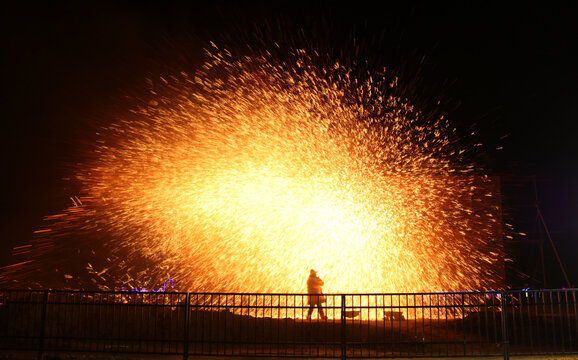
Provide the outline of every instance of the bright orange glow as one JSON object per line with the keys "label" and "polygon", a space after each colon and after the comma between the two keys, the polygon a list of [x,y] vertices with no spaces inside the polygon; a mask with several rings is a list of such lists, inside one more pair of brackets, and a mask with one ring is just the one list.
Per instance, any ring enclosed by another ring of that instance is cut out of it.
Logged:
{"label": "bright orange glow", "polygon": [[[317,59],[300,52],[292,62],[279,62],[269,55],[237,59],[226,51],[213,50],[201,71],[192,74],[178,73],[150,82],[150,88],[131,117],[125,117],[101,131],[101,140],[76,173],[85,191],[59,221],[60,229],[48,231],[55,238],[62,232],[101,234],[116,255],[107,268],[94,270],[97,286],[111,288],[151,279],[174,278],[177,289],[185,291],[305,292],[305,280],[311,268],[318,270],[325,283],[324,292],[408,292],[497,288],[502,283],[498,209],[486,186],[491,182],[472,176],[473,166],[457,162],[464,149],[457,148],[452,127],[443,117],[431,120],[396,95],[397,81],[384,74],[357,78],[352,70],[338,64],[330,67],[316,65]],[[133,256],[143,260],[131,264]]]}

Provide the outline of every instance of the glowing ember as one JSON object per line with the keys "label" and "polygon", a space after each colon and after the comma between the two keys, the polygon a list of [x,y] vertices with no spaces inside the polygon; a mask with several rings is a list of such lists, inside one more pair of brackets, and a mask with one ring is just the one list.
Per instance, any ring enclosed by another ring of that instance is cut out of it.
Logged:
{"label": "glowing ember", "polygon": [[58,246],[58,239],[67,236],[99,238],[111,254],[110,263],[99,270],[89,269],[99,287],[132,286],[146,279],[154,286],[155,279],[177,278],[181,291],[303,292],[310,268],[317,269],[325,282],[324,292],[406,292],[497,288],[502,281],[501,250],[498,237],[499,219],[485,182],[471,175],[474,166],[457,163],[463,151],[455,144],[453,127],[443,118],[431,120],[396,95],[397,80],[384,73],[359,77],[359,71],[341,65],[323,66],[319,58],[300,51],[282,63],[270,55],[237,58],[216,48],[207,53],[209,59],[196,74],[176,73],[150,82],[150,92],[133,113],[99,132],[102,139],[78,169],[75,177],[83,183],[83,193],[64,214],[52,217],[52,226],[38,235]]}
{"label": "glowing ember", "polygon": [[166,281],[158,288],[147,289],[146,287],[135,287],[127,289],[128,288],[122,287],[121,288],[122,291],[131,292],[162,292],[173,291],[174,289],[174,279],[169,279]]}

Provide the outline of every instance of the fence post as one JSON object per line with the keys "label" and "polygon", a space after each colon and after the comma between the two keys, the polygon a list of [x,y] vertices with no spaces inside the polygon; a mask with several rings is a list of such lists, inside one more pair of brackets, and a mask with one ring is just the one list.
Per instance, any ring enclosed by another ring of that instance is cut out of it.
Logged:
{"label": "fence post", "polygon": [[508,336],[507,315],[507,303],[506,292],[500,292],[501,298],[501,312],[502,312],[501,316],[502,334],[502,338],[504,350],[504,359],[509,360],[509,340]]}
{"label": "fence post", "polygon": [[43,359],[44,351],[44,339],[45,335],[46,319],[47,308],[48,294],[48,290],[45,290],[43,294],[42,310],[41,319],[40,337],[40,341],[38,355],[38,360],[42,360]]}
{"label": "fence post", "polygon": [[346,359],[346,350],[347,352],[346,345],[346,315],[345,317],[346,311],[346,295],[342,293],[341,298],[341,359],[344,360]]}
{"label": "fence post", "polygon": [[189,316],[190,308],[190,294],[188,291],[186,295],[185,314],[185,324],[184,335],[183,360],[187,360],[188,359],[189,351],[188,347],[189,343],[189,330],[190,314]]}

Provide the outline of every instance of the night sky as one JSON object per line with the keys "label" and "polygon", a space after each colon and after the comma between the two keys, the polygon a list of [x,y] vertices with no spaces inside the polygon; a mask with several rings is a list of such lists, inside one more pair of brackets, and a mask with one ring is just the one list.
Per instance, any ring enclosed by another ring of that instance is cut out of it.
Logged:
{"label": "night sky", "polygon": [[575,19],[577,4],[530,6],[523,2],[505,5],[498,3],[385,3],[378,6],[369,2],[286,2],[282,4],[190,1],[185,3],[151,4],[126,3],[122,5],[103,2],[98,3],[14,6],[6,8],[1,14],[2,52],[2,186],[0,266],[11,264],[10,249],[31,239],[33,231],[40,227],[44,216],[57,213],[70,204],[74,190],[64,178],[68,177],[80,150],[119,98],[144,79],[178,63],[199,64],[202,46],[213,40],[259,42],[255,27],[265,32],[273,23],[282,25],[266,35],[272,39],[306,38],[309,42],[337,55],[341,51],[353,58],[393,69],[408,87],[408,95],[426,110],[440,101],[441,110],[464,135],[475,129],[473,140],[483,142],[482,150],[473,160],[490,175],[501,176],[504,221],[514,226],[507,233],[527,233],[505,242],[513,263],[509,266],[508,281],[512,287],[540,287],[545,278],[547,287],[566,286],[548,239],[544,237],[545,276],[541,270],[534,184],[535,179],[539,205],[572,284],[578,284],[578,142],[575,137],[578,108],[578,23]]}

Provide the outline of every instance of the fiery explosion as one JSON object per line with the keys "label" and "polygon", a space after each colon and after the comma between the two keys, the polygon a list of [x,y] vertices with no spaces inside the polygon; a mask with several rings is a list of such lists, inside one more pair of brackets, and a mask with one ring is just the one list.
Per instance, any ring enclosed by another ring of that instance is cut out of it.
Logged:
{"label": "fiery explosion", "polygon": [[299,51],[283,62],[269,53],[256,56],[239,56],[214,48],[207,52],[207,61],[195,73],[177,72],[149,82],[148,94],[137,99],[132,116],[125,117],[100,131],[100,139],[78,167],[75,178],[82,183],[83,192],[73,206],[61,214],[50,217],[50,225],[38,235],[55,247],[67,236],[94,238],[107,253],[108,265],[87,265],[99,288],[112,288],[174,277],[179,291],[303,292],[309,269],[317,269],[325,282],[324,292],[406,292],[496,288],[502,283],[501,250],[496,229],[500,226],[496,208],[484,181],[472,174],[474,167],[460,160],[464,150],[456,146],[454,128],[442,117],[432,120],[397,95],[398,81],[386,71],[370,74],[335,63],[325,67],[318,57]]}

